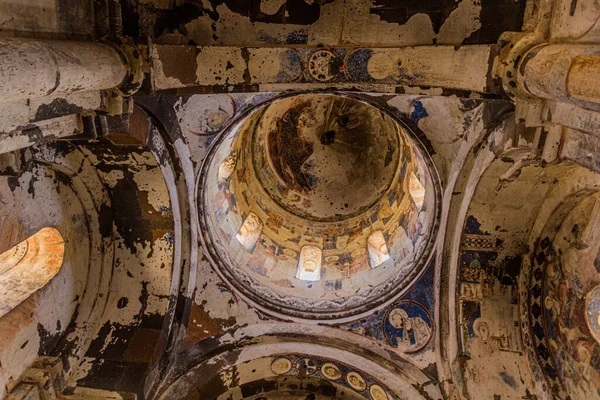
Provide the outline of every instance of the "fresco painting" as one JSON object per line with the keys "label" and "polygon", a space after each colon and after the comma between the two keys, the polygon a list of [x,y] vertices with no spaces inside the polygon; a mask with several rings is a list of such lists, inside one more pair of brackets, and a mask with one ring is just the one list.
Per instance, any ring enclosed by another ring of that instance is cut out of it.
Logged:
{"label": "fresco painting", "polygon": [[400,400],[389,391],[382,383],[375,380],[367,373],[362,372],[351,366],[321,357],[309,357],[298,354],[288,354],[271,360],[270,369],[275,375],[292,376],[303,376],[322,377],[337,384],[347,388],[358,393],[368,400]]}
{"label": "fresco painting", "polygon": [[388,310],[384,319],[383,328],[385,337],[390,344],[404,352],[414,352],[418,351],[427,345],[433,334],[433,321],[429,313],[425,307],[418,303],[410,301],[405,301],[395,305]]}

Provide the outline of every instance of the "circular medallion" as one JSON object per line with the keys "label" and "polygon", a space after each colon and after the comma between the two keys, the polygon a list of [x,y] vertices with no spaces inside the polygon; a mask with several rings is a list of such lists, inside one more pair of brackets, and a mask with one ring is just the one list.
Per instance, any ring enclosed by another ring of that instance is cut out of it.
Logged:
{"label": "circular medallion", "polygon": [[389,344],[397,348],[403,352],[410,353],[419,351],[428,344],[433,334],[433,321],[427,309],[420,304],[412,301],[401,301],[390,308],[384,316],[382,328],[385,337]]}
{"label": "circular medallion", "polygon": [[336,78],[341,69],[343,62],[335,53],[329,50],[322,49],[314,52],[309,56],[308,63],[308,71],[311,77],[316,80],[322,82],[330,81]]}
{"label": "circular medallion", "polygon": [[330,380],[336,380],[340,379],[342,375],[341,371],[335,364],[331,363],[326,363],[321,367],[321,371],[324,377]]}
{"label": "circular medallion", "polygon": [[292,362],[288,359],[284,357],[282,357],[275,359],[271,364],[271,371],[276,374],[279,375],[283,375],[287,373],[291,370],[292,366]]}
{"label": "circular medallion", "polygon": [[388,398],[387,394],[383,388],[381,386],[377,385],[372,385],[369,390],[372,398],[374,399],[372,400],[388,400]]}
{"label": "circular medallion", "polygon": [[198,136],[206,136],[215,134],[219,132],[236,112],[236,105],[234,99],[229,95],[196,95],[190,97],[183,107],[183,112],[180,121],[180,125],[183,130]]}
{"label": "circular medallion", "polygon": [[359,392],[366,390],[367,386],[365,379],[359,374],[355,372],[351,372],[347,374],[346,380],[350,386],[350,387]]}
{"label": "circular medallion", "polygon": [[299,359],[296,364],[296,368],[299,372],[303,370],[305,370],[307,375],[311,375],[313,374],[317,371],[318,367],[317,363],[311,359],[306,358],[304,359]]}

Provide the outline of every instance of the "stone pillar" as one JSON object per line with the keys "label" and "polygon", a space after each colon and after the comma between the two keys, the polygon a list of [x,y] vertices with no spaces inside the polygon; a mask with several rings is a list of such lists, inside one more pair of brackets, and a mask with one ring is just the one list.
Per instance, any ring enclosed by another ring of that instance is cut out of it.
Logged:
{"label": "stone pillar", "polygon": [[600,45],[554,44],[544,44],[532,48],[522,57],[517,68],[517,84],[520,90],[530,96],[567,101],[582,101],[596,103],[600,103]]}
{"label": "stone pillar", "polygon": [[108,44],[66,41],[47,41],[13,38],[0,38],[0,101],[12,101],[77,92],[118,88],[128,83],[131,73],[126,54],[117,47]]}

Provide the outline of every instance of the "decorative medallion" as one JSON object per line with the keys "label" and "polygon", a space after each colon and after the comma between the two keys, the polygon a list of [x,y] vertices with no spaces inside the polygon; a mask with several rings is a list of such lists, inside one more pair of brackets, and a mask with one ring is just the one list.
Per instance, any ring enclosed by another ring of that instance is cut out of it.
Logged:
{"label": "decorative medallion", "polygon": [[367,389],[367,385],[365,380],[361,375],[356,372],[351,372],[347,374],[346,380],[350,386],[350,387],[359,392],[361,392]]}
{"label": "decorative medallion", "polygon": [[329,50],[321,49],[312,53],[309,57],[307,65],[310,76],[317,81],[324,82],[330,81],[336,78],[341,69],[343,62],[335,53]]}
{"label": "decorative medallion", "polygon": [[305,358],[303,359],[299,359],[296,364],[296,369],[301,372],[304,368],[306,370],[306,374],[308,375],[312,375],[313,374],[317,371],[318,367],[317,363],[311,359]]}
{"label": "decorative medallion", "polygon": [[373,400],[388,400],[388,397],[386,391],[380,386],[375,384],[370,387],[369,391]]}
{"label": "decorative medallion", "polygon": [[331,363],[326,363],[321,367],[321,371],[324,377],[330,380],[334,380],[334,381],[339,379],[343,376],[341,371],[335,364]]}
{"label": "decorative medallion", "polygon": [[282,357],[275,359],[271,364],[271,371],[276,374],[279,375],[283,375],[289,372],[292,368],[292,363],[289,359],[284,357]]}
{"label": "decorative medallion", "polygon": [[384,317],[382,328],[385,337],[389,344],[404,352],[409,353],[416,352],[424,348],[429,342],[433,334],[433,322],[428,310],[422,305],[416,302],[410,301],[401,301],[390,308]]}
{"label": "decorative medallion", "polygon": [[209,136],[218,133],[236,113],[236,106],[235,101],[231,95],[199,95],[190,97],[183,107],[185,112],[181,118],[180,125],[183,130],[198,136]]}

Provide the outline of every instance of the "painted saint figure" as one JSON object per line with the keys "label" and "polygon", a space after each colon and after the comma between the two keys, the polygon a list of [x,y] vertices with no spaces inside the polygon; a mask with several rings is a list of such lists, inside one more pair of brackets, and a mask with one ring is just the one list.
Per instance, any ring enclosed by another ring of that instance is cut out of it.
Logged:
{"label": "painted saint figure", "polygon": [[410,302],[406,302],[395,306],[388,314],[384,324],[384,332],[388,341],[402,351],[407,352],[417,351],[426,345],[429,341],[432,335],[432,324],[431,319],[424,307],[416,303]]}

